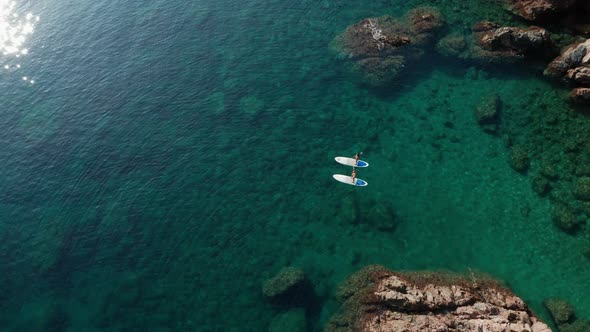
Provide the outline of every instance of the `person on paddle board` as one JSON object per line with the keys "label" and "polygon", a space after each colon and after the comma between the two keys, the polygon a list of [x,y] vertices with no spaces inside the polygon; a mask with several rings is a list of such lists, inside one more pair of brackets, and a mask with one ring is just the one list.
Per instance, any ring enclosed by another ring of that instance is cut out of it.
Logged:
{"label": "person on paddle board", "polygon": [[351,178],[352,176],[352,183],[355,184],[356,184],[356,168],[353,168]]}
{"label": "person on paddle board", "polygon": [[354,155],[355,163],[357,166],[358,164],[358,159],[359,161],[361,154],[362,156],[362,152],[359,152]]}

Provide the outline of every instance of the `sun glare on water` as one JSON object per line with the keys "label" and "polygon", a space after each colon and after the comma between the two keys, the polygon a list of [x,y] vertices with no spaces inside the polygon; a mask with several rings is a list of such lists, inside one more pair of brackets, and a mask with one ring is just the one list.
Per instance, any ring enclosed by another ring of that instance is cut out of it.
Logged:
{"label": "sun glare on water", "polygon": [[[26,46],[27,39],[34,33],[36,23],[39,21],[39,16],[36,16],[31,13],[18,13],[16,6],[16,1],[4,0],[0,0],[0,51],[3,64],[2,67],[5,71],[15,71],[21,68],[20,64],[15,61],[28,54],[29,50]],[[24,75],[22,80],[32,84],[35,82]]]}

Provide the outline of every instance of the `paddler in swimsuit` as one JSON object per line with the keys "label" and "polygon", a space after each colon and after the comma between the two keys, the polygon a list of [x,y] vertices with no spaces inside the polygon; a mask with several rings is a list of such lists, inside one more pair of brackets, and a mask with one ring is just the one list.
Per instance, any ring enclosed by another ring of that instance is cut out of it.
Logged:
{"label": "paddler in swimsuit", "polygon": [[351,178],[352,176],[352,183],[355,184],[356,184],[356,170],[357,169],[353,168]]}
{"label": "paddler in swimsuit", "polygon": [[359,152],[355,154],[354,157],[355,161],[355,165],[358,165],[358,161],[362,152]]}

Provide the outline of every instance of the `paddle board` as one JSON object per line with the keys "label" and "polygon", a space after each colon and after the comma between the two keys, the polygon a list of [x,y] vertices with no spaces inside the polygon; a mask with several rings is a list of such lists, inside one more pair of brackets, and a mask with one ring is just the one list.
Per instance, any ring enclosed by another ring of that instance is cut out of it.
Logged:
{"label": "paddle board", "polygon": [[355,183],[353,183],[352,178],[351,176],[344,175],[338,174],[334,174],[333,177],[336,180],[343,183],[356,186],[367,186],[368,184],[367,182],[361,179],[356,179]]}
{"label": "paddle board", "polygon": [[349,166],[358,167],[367,167],[370,165],[365,161],[361,160],[357,160],[359,161],[355,163],[355,159],[354,158],[342,157],[335,157],[335,159],[338,163]]}

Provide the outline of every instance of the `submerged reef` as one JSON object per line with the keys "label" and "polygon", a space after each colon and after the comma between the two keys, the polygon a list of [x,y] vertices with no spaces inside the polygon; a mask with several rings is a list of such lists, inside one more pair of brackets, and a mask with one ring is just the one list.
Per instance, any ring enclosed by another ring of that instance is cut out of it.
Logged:
{"label": "submerged reef", "polygon": [[582,319],[577,319],[574,308],[570,303],[558,298],[548,298],[542,302],[549,313],[558,329],[559,332],[583,332],[590,331],[590,321]]}
{"label": "submerged reef", "polygon": [[285,267],[278,272],[275,276],[265,281],[262,286],[262,293],[270,302],[276,305],[287,306],[297,306],[303,304],[310,296],[312,292],[311,285],[307,279],[304,272],[300,269],[293,267]]}
{"label": "submerged reef", "polygon": [[339,311],[332,318],[326,328],[326,332],[365,331],[440,331],[480,331],[551,332],[549,326],[536,317],[522,300],[498,282],[489,277],[472,273],[465,275],[449,273],[419,272],[402,273],[390,271],[381,266],[368,266],[350,277],[341,287],[337,296],[341,306]]}
{"label": "submerged reef", "polygon": [[395,18],[388,16],[369,18],[363,20],[350,26],[332,41],[330,47],[337,53],[340,58],[347,60],[351,69],[361,77],[363,82],[373,86],[378,86],[386,84],[399,77],[407,67],[416,64],[426,52],[429,47],[433,46],[435,34],[444,24],[443,18],[439,11],[432,7],[419,7],[407,13],[404,18]]}

